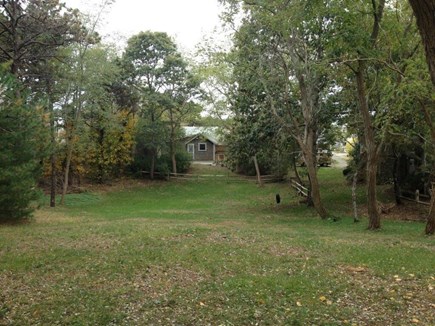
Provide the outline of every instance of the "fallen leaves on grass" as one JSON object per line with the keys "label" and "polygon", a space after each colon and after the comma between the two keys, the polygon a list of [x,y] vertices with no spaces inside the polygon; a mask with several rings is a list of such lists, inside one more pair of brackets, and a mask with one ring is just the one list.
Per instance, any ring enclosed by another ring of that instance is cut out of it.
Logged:
{"label": "fallen leaves on grass", "polygon": [[[434,307],[427,303],[434,301],[435,297],[433,290],[429,290],[433,281],[429,279],[422,279],[416,278],[414,274],[401,275],[397,274],[392,276],[393,282],[390,279],[374,275],[374,273],[368,269],[359,267],[343,266],[337,271],[343,276],[343,280],[346,284],[346,290],[343,295],[337,298],[336,302],[343,309],[352,309],[355,313],[351,322],[360,325],[397,325],[408,319],[408,323],[426,325],[435,325],[435,315],[431,312]],[[328,299],[323,295],[320,300],[325,303]],[[395,312],[393,316],[385,311]]]}

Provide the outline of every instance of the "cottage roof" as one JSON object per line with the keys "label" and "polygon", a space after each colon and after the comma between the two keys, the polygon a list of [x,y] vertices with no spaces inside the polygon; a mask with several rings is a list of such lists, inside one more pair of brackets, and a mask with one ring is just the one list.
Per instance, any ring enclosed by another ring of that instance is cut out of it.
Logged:
{"label": "cottage roof", "polygon": [[218,134],[219,128],[217,127],[198,127],[186,126],[184,127],[183,127],[187,140],[188,138],[187,142],[189,142],[199,136],[202,136],[206,138],[216,145],[223,145],[223,141],[222,137]]}

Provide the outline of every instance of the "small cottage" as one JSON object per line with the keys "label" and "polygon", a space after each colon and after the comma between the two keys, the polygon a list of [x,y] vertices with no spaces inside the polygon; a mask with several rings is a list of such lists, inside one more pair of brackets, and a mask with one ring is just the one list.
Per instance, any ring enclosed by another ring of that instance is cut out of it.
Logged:
{"label": "small cottage", "polygon": [[221,137],[218,134],[218,127],[183,127],[186,136],[184,139],[184,146],[186,150],[191,156],[193,162],[212,162],[219,163],[225,161],[225,153],[226,149]]}

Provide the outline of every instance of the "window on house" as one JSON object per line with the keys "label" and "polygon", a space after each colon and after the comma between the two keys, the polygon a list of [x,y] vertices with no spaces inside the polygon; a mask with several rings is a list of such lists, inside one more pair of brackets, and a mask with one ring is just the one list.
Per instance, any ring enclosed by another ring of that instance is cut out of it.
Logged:
{"label": "window on house", "polygon": [[207,144],[205,143],[199,143],[198,146],[198,150],[201,151],[206,151],[207,149]]}

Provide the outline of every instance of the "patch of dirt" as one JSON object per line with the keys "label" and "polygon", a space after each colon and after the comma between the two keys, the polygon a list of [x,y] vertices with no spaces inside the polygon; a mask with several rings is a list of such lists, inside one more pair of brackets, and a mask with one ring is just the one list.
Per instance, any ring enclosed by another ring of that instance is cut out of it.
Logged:
{"label": "patch of dirt", "polygon": [[396,220],[419,221],[425,221],[427,217],[428,211],[428,206],[426,206],[412,202],[404,201],[402,205],[396,205],[391,208],[388,213],[382,215],[389,219]]}
{"label": "patch of dirt", "polygon": [[[76,194],[90,192],[98,192],[103,193],[110,192],[114,192],[136,188],[141,187],[148,187],[156,185],[165,183],[165,181],[161,180],[138,179],[124,178],[114,180],[111,182],[100,184],[88,182],[84,182],[79,186],[75,185],[68,187],[68,194]],[[50,195],[50,188],[45,185],[41,185],[42,189],[46,195]],[[63,191],[59,188],[58,192],[59,194]]]}
{"label": "patch of dirt", "polygon": [[167,182],[160,180],[138,179],[120,179],[111,183],[103,184],[88,184],[83,187],[87,191],[104,193],[109,192],[115,192],[137,188],[151,187],[157,185],[164,184]]}
{"label": "patch of dirt", "polygon": [[365,325],[410,325],[414,324],[423,325],[435,325],[435,314],[433,313],[435,306],[435,278],[422,279],[413,274],[394,275],[392,279],[387,279],[374,275],[374,273],[364,266],[340,266],[337,271],[346,285],[346,291],[333,300],[342,309],[350,310],[353,314],[352,319],[346,323],[364,326]]}
{"label": "patch of dirt", "polygon": [[[428,206],[423,205],[408,201],[403,201],[403,205],[397,205],[393,203],[386,203],[382,204],[384,210],[380,207],[382,218],[393,220],[412,221],[419,221],[423,222],[426,221],[428,212]],[[367,205],[358,205],[358,217],[367,217]],[[350,216],[353,216],[353,211],[348,210],[347,214]]]}

